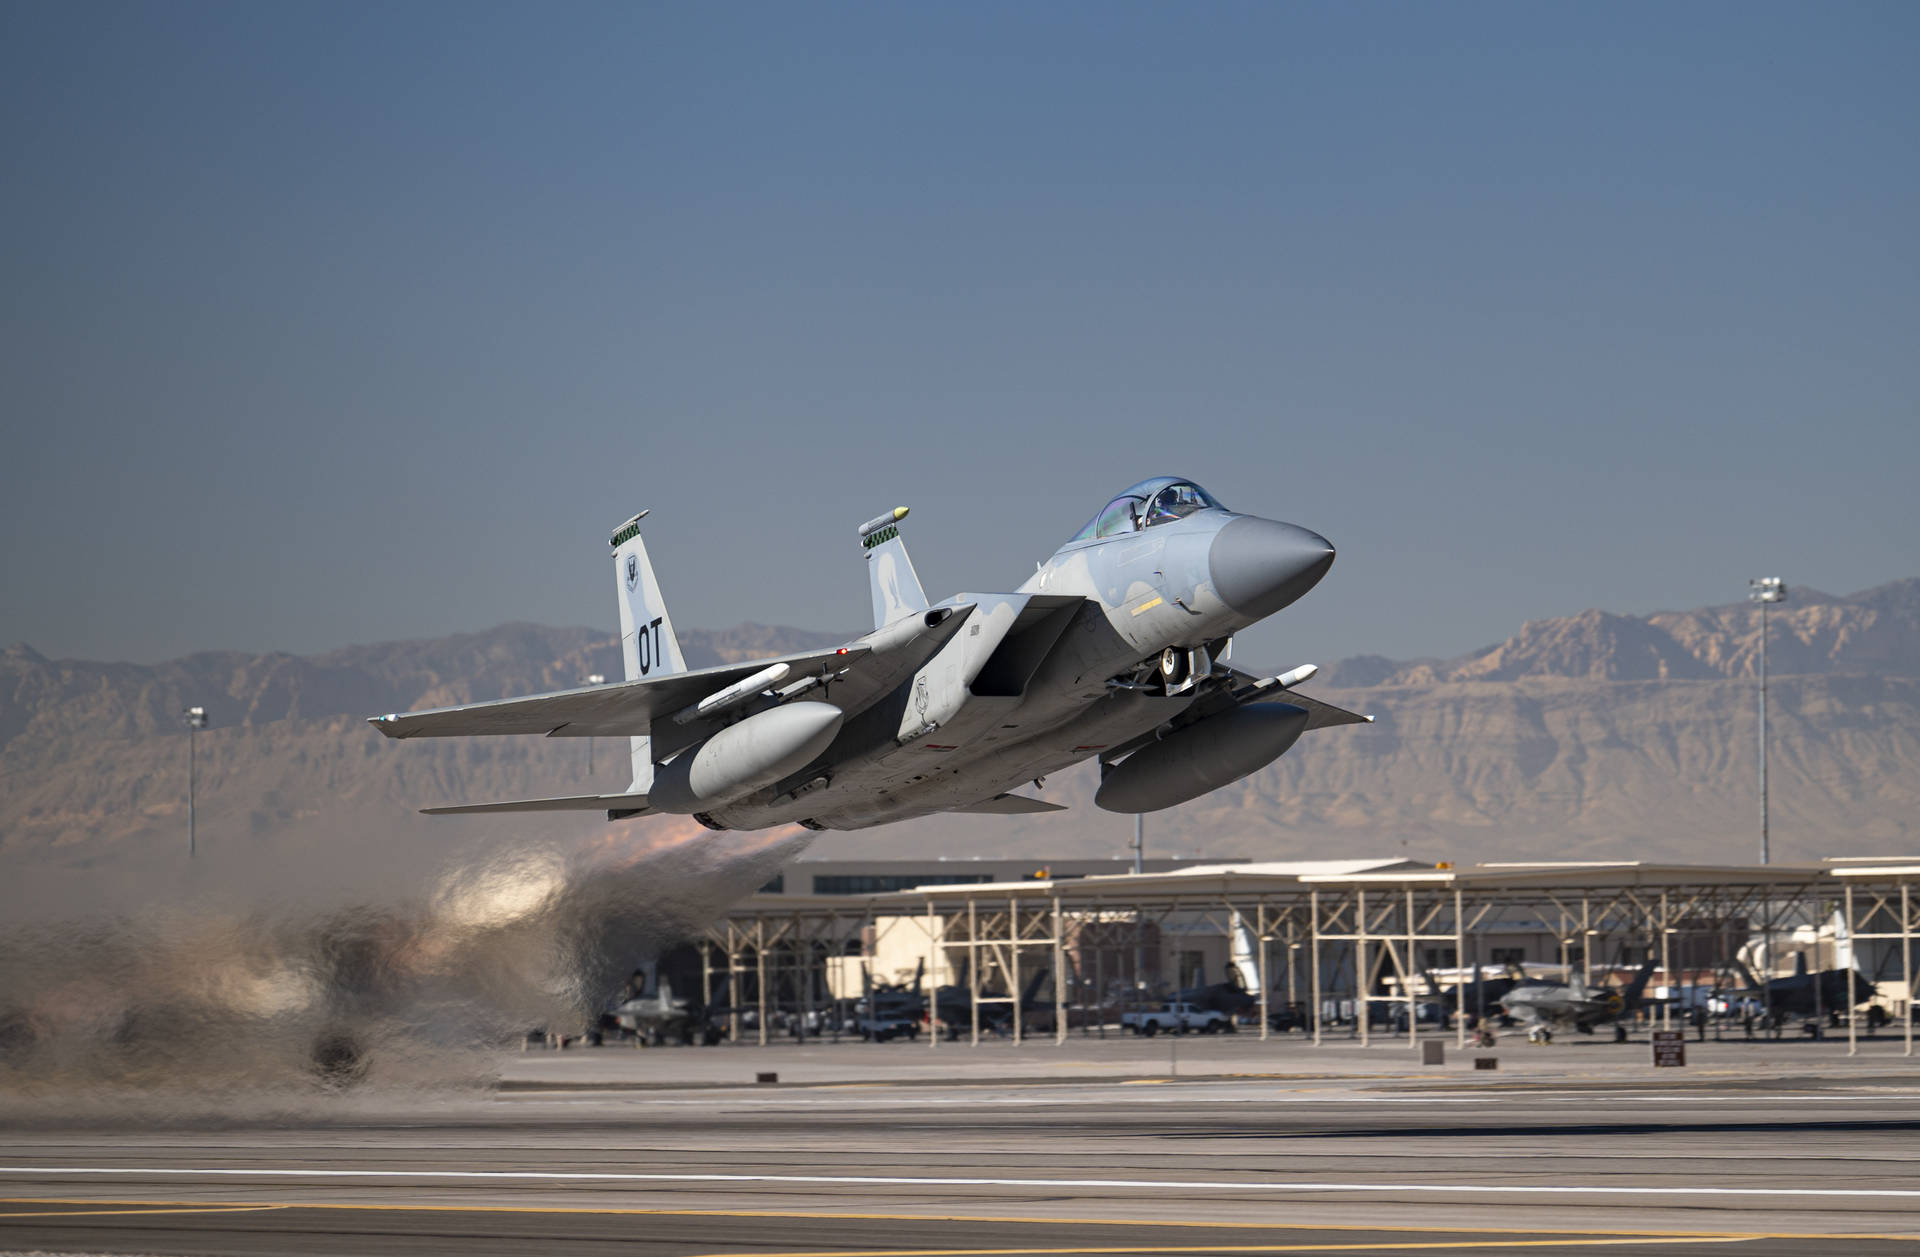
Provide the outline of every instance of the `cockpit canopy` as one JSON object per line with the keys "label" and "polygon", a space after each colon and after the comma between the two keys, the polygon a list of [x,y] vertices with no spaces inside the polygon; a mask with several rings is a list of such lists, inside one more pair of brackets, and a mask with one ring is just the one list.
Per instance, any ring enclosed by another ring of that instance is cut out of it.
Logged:
{"label": "cockpit canopy", "polygon": [[1072,538],[1074,542],[1114,536],[1170,522],[1206,509],[1225,509],[1222,504],[1194,482],[1176,477],[1157,477],[1132,486],[1111,501]]}

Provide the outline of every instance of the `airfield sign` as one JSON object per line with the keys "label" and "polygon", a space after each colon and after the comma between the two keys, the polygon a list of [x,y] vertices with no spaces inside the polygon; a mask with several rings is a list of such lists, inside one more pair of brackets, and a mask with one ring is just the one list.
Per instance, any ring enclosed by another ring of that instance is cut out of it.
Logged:
{"label": "airfield sign", "polygon": [[1684,1067],[1686,1063],[1684,1032],[1672,1030],[1656,1030],[1651,1033],[1653,1065],[1657,1067]]}

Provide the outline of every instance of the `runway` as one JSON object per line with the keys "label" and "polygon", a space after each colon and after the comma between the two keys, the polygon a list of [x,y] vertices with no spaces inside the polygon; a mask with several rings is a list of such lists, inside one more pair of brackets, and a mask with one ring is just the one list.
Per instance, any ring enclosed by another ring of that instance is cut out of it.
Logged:
{"label": "runway", "polygon": [[[584,1052],[502,1062],[511,1088],[467,1096],[375,1095],[213,1116],[12,1123],[0,1169],[0,1247],[10,1251],[126,1253],[519,1253],[556,1249],[654,1254],[900,1254],[1610,1251],[1659,1254],[1725,1246],[1749,1253],[1920,1252],[1920,1076],[1897,1054],[1858,1060],[1784,1048],[1689,1073],[1645,1068],[1644,1047],[1511,1055],[1506,1074],[1419,1069],[1379,1050],[1285,1053],[1286,1070],[1251,1077],[1241,1067],[1277,1059],[1254,1044],[1188,1045],[1187,1077],[1153,1076],[1165,1048],[1128,1044],[939,1049],[860,1044],[781,1051]],[[759,1087],[743,1080],[777,1063],[783,1083]]]}

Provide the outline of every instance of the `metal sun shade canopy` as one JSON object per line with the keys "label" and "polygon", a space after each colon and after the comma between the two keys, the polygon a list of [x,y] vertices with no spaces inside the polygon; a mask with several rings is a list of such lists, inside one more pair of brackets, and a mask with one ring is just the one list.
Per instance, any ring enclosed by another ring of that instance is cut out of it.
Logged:
{"label": "metal sun shade canopy", "polygon": [[[1733,912],[1758,913],[1766,930],[1777,931],[1786,912],[1838,891],[1854,938],[1901,940],[1904,978],[1911,992],[1912,953],[1920,928],[1909,883],[1920,879],[1920,858],[1798,865],[1693,865],[1630,861],[1505,863],[1449,868],[1404,858],[1197,865],[1169,872],[932,885],[873,895],[756,895],[735,908],[724,928],[732,955],[748,930],[764,944],[832,922],[921,923],[934,970],[942,947],[999,948],[1001,973],[1016,978],[1022,951],[1042,946],[1053,952],[1056,1043],[1067,1041],[1064,953],[1069,936],[1105,914],[1245,913],[1258,930],[1262,1037],[1266,1037],[1270,945],[1312,952],[1316,1007],[1322,946],[1341,943],[1354,951],[1356,992],[1372,991],[1372,978],[1391,967],[1404,995],[1358,994],[1359,1003],[1388,1002],[1408,1007],[1408,1042],[1418,1045],[1414,956],[1420,943],[1450,943],[1461,960],[1467,943],[1495,911],[1531,910],[1562,936],[1561,967],[1570,973],[1575,950],[1589,973],[1595,936],[1646,936],[1659,948],[1662,971],[1672,973],[1667,941],[1690,924],[1727,920]],[[764,1003],[766,952],[754,946]],[[1906,1052],[1912,1052],[1912,1002],[1905,1018]],[[1361,1017],[1360,1042],[1368,1042],[1367,1017]],[[979,964],[969,963],[970,981],[977,986]],[[1856,886],[1866,912],[1856,916]],[[785,922],[767,934],[768,921]]]}

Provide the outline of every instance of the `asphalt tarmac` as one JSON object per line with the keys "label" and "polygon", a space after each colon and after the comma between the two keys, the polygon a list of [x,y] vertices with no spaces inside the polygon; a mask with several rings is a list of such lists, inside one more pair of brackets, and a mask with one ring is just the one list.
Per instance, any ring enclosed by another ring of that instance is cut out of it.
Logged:
{"label": "asphalt tarmac", "polygon": [[362,1092],[149,1105],[52,1107],[9,1118],[0,1164],[0,1250],[66,1253],[327,1253],[948,1254],[1609,1251],[1663,1255],[1708,1246],[1758,1254],[1920,1252],[1920,1074],[1894,1043],[1871,1044],[1853,1059],[1833,1044],[1693,1045],[1688,1069],[1651,1069],[1644,1044],[1502,1049],[1497,1071],[1472,1071],[1468,1057],[1423,1070],[1405,1050],[1237,1042],[941,1045],[578,1051],[502,1058],[503,1087],[468,1095]]}

